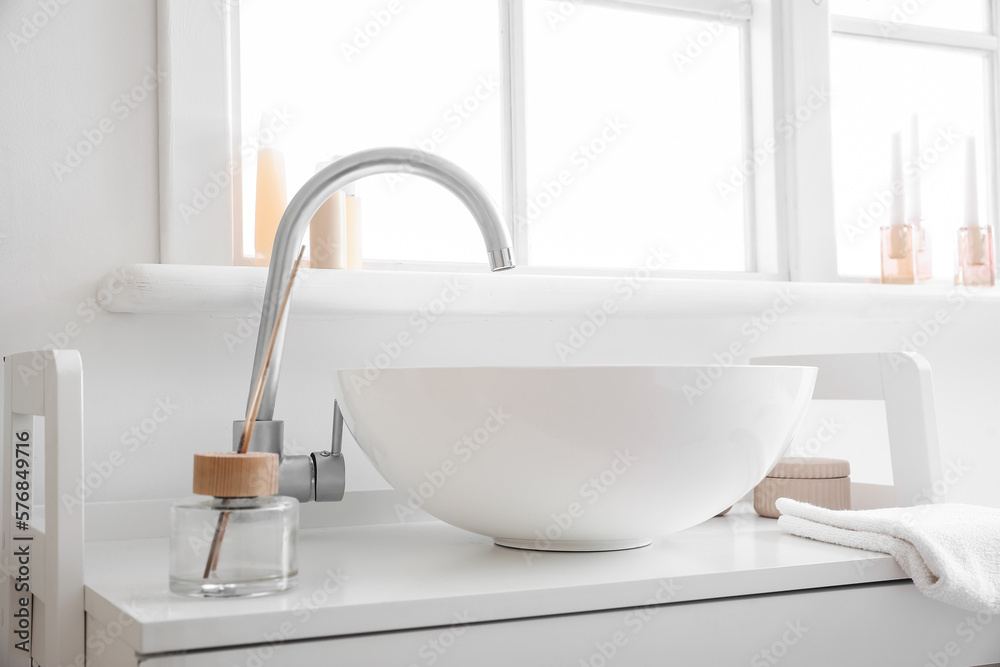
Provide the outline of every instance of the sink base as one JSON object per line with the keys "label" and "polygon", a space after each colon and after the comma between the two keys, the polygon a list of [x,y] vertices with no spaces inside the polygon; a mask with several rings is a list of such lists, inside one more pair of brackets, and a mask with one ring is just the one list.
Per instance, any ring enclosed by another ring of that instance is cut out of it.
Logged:
{"label": "sink base", "polygon": [[652,543],[652,539],[604,540],[549,540],[502,538],[494,538],[495,545],[516,549],[542,551],[579,552],[612,551],[633,549],[647,546]]}

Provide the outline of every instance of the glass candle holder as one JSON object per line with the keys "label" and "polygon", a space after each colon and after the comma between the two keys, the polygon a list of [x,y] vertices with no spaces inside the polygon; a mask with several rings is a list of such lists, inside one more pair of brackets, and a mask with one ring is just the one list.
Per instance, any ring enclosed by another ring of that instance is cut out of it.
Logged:
{"label": "glass candle holder", "polygon": [[956,277],[956,284],[970,286],[993,286],[995,282],[995,266],[993,234],[991,225],[982,227],[964,227],[959,229],[957,241],[958,263]]}
{"label": "glass candle holder", "polygon": [[928,280],[932,278],[932,254],[929,233],[926,227],[921,222],[919,225],[914,225],[914,232],[916,243],[916,260],[917,280]]}
{"label": "glass candle holder", "polygon": [[915,284],[917,277],[916,249],[913,225],[893,225],[880,228],[881,250],[881,262],[882,282],[889,284]]}
{"label": "glass candle holder", "polygon": [[205,494],[175,502],[171,509],[169,587],[174,593],[204,597],[247,597],[282,592],[295,586],[298,573],[297,543],[298,521],[298,501],[290,497],[271,495],[277,491],[278,459],[277,454],[225,452],[195,455],[195,493]]}

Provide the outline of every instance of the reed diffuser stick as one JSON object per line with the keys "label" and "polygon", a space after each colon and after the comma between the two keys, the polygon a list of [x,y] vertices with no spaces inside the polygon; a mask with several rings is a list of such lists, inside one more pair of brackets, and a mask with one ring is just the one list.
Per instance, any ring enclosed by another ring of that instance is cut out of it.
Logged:
{"label": "reed diffuser stick", "polygon": [[[248,450],[271,362],[279,331],[287,311],[293,285],[304,254],[305,246],[303,246],[294,264],[279,307],[279,311],[271,331],[265,356],[257,375],[253,393],[247,412],[237,452],[244,455]],[[220,549],[231,512],[227,511],[220,514],[211,545],[203,577],[208,578],[217,567]]]}

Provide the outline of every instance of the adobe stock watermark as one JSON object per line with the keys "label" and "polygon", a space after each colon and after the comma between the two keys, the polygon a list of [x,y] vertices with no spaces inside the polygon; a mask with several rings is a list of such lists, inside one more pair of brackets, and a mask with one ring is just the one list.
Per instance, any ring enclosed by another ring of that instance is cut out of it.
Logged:
{"label": "adobe stock watermark", "polygon": [[642,632],[665,605],[675,601],[679,598],[682,587],[671,579],[660,579],[656,590],[644,603],[628,611],[623,617],[624,629],[617,630],[605,639],[594,642],[594,650],[588,657],[579,659],[579,667],[605,667],[618,656],[621,650],[629,644],[630,640]]}
{"label": "adobe stock watermark", "polygon": [[[115,618],[104,625],[97,623],[92,628],[88,622],[88,634],[86,642],[86,654],[82,653],[77,655],[72,665],[76,667],[89,667],[113,645],[121,638],[127,628],[131,626],[140,615],[141,611],[139,602],[143,598],[137,598],[123,604],[123,608]],[[143,599],[143,610],[148,610],[148,602]],[[153,603],[160,604],[156,598],[150,598]]]}
{"label": "adobe stock watermark", "polygon": [[227,189],[242,172],[243,163],[252,161],[257,157],[261,146],[272,145],[279,135],[291,127],[295,119],[295,114],[285,106],[273,109],[267,113],[257,136],[244,138],[241,144],[239,160],[231,160],[221,169],[208,173],[202,185],[193,189],[191,200],[178,204],[178,211],[184,223],[189,223],[209,207],[211,203],[228,191]]}
{"label": "adobe stock watermark", "polygon": [[894,4],[891,9],[888,20],[883,20],[878,22],[879,31],[882,37],[887,37],[897,32],[906,24],[910,23],[930,0],[903,0]]}
{"label": "adobe stock watermark", "polygon": [[466,284],[461,283],[457,274],[446,278],[440,293],[425,306],[412,313],[408,319],[409,328],[401,331],[393,338],[380,344],[380,351],[372,357],[366,359],[362,370],[351,374],[349,380],[352,391],[357,395],[378,380],[382,371],[393,366],[407,348],[422,334],[460,298],[467,288]]}
{"label": "adobe stock watermark", "polygon": [[607,323],[609,319],[618,313],[622,305],[633,298],[653,276],[653,271],[666,269],[671,255],[661,248],[651,248],[645,262],[628,275],[617,282],[613,289],[613,296],[603,300],[599,306],[586,312],[581,320],[570,327],[567,339],[556,341],[555,350],[563,364],[573,355],[580,351]]}
{"label": "adobe stock watermark", "polygon": [[70,0],[38,0],[36,10],[22,17],[21,25],[17,31],[11,31],[7,32],[7,38],[12,50],[15,54],[32,40],[54,19],[60,14],[65,6],[69,4]]}
{"label": "adobe stock watermark", "polygon": [[551,31],[555,31],[568,21],[577,11],[581,0],[560,0],[557,2],[545,3],[545,7],[543,14]]}
{"label": "adobe stock watermark", "polygon": [[[716,18],[701,22],[701,27],[696,33],[688,37],[683,47],[675,49],[672,54],[672,59],[679,73],[683,74],[713,47],[726,30],[726,28],[737,24],[741,20],[729,10],[723,10]],[[739,2],[738,5],[745,5],[749,3]]]}
{"label": "adobe stock watermark", "polygon": [[858,206],[855,221],[842,228],[850,245],[854,243],[872,229],[880,226],[880,219],[889,213],[894,198],[902,196],[905,185],[913,182],[923,173],[931,168],[954,146],[959,142],[959,135],[951,128],[943,128],[938,131],[930,145],[923,149],[916,160],[909,158],[903,163],[903,181],[892,181],[887,188],[876,188],[872,193],[867,203]]}
{"label": "adobe stock watermark", "polygon": [[[222,340],[230,354],[234,352],[246,342],[256,337],[258,333],[261,319],[261,314],[263,307],[263,299],[261,299],[261,308],[254,308],[251,312],[244,316],[238,317],[232,331],[223,332]],[[300,271],[296,276],[296,283],[303,274]]]}
{"label": "adobe stock watermark", "polygon": [[705,368],[699,369],[693,384],[687,383],[683,385],[682,391],[689,405],[693,405],[696,400],[711,389],[748,349],[747,344],[754,344],[776,324],[781,317],[790,311],[798,297],[792,291],[790,287],[783,287],[776,291],[775,296],[770,305],[762,310],[759,314],[748,319],[740,328],[741,339],[734,340],[725,350],[711,354],[714,361]]}
{"label": "adobe stock watermark", "polygon": [[274,656],[274,652],[279,645],[295,638],[302,628],[310,622],[315,611],[327,604],[330,599],[342,591],[351,577],[344,572],[340,566],[335,569],[327,569],[325,578],[321,585],[313,589],[308,595],[299,597],[290,610],[295,623],[291,620],[284,620],[273,630],[262,635],[263,641],[247,648],[245,661],[241,664],[245,667],[261,667]]}
{"label": "adobe stock watermark", "polygon": [[437,635],[423,643],[417,650],[417,655],[421,663],[411,662],[408,667],[418,667],[422,664],[428,667],[435,664],[450,650],[454,647],[459,640],[468,630],[470,625],[478,620],[467,608],[461,612],[454,612],[453,617],[456,621],[450,626],[439,631]]}
{"label": "adobe stock watermark", "polygon": [[797,106],[795,110],[785,113],[775,124],[774,133],[730,169],[729,178],[717,180],[716,189],[722,201],[726,202],[743,188],[755,174],[757,170],[764,167],[784,145],[789,140],[807,124],[819,111],[830,104],[831,92],[826,86],[820,87],[812,86],[805,101]]}
{"label": "adobe stock watermark", "polygon": [[[567,532],[585,515],[588,508],[601,500],[628,471],[640,460],[627,449],[615,451],[613,459],[606,468],[580,485],[577,499],[569,502],[564,509],[550,514],[551,523],[542,528],[536,529],[532,549],[547,550]],[[540,555],[537,551],[523,550],[522,554],[528,564]]]}
{"label": "adobe stock watermark", "polygon": [[381,37],[398,18],[403,11],[414,0],[388,0],[383,7],[372,10],[362,23],[354,27],[350,37],[340,41],[339,48],[341,53],[348,65],[359,57]]}
{"label": "adobe stock watermark", "polygon": [[814,435],[802,442],[794,443],[783,456],[788,457],[812,457],[816,456],[820,453],[824,446],[833,441],[837,435],[845,426],[841,423],[837,422],[835,418],[823,417],[821,422]]}
{"label": "adobe stock watermark", "polygon": [[129,268],[113,270],[107,287],[102,287],[95,297],[88,296],[76,305],[73,316],[58,329],[47,334],[48,342],[43,345],[42,349],[34,352],[29,363],[19,363],[16,370],[23,384],[27,384],[31,378],[39,376],[44,368],[46,360],[53,360],[53,350],[66,349],[77,338],[102,314],[107,313],[106,308],[133,278]]}
{"label": "adobe stock watermark", "polygon": [[[238,317],[232,330],[223,333],[222,338],[227,350],[232,354],[247,341],[257,337],[265,301],[262,297],[256,306],[247,315]],[[294,287],[298,287],[302,284],[307,283],[312,274],[308,271],[298,271],[295,277]]]}
{"label": "adobe stock watermark", "polygon": [[573,151],[565,164],[548,178],[542,179],[541,184],[529,198],[524,213],[516,214],[516,224],[521,230],[530,224],[535,224],[539,217],[576,184],[578,178],[609,151],[610,147],[619,141],[630,126],[628,121],[619,116],[606,118],[600,129],[590,138],[581,142]]}
{"label": "adobe stock watermark", "polygon": [[166,76],[162,73],[158,72],[151,66],[147,66],[144,71],[144,75],[139,84],[114,99],[110,105],[110,114],[100,119],[93,127],[82,130],[82,138],[74,144],[68,144],[65,149],[65,155],[62,162],[56,160],[51,163],[53,174],[59,182],[82,165],[85,158],[91,155],[117,127],[117,123],[124,122],[154,93]]}
{"label": "adobe stock watermark", "polygon": [[769,667],[776,664],[783,658],[788,655],[790,650],[811,630],[802,624],[800,620],[786,622],[784,631],[778,639],[771,643],[771,645],[762,649],[753,655],[750,661],[751,667]]}
{"label": "adobe stock watermark", "polygon": [[891,353],[889,357],[890,366],[893,371],[897,371],[905,364],[910,363],[909,358],[902,353],[919,353],[950,324],[955,313],[961,309],[977,295],[975,289],[968,286],[958,286],[947,295],[946,300],[949,308],[940,308],[928,317],[919,320],[916,329],[902,338],[899,352]]}
{"label": "adobe stock watermark", "polygon": [[119,437],[124,449],[113,449],[104,460],[90,463],[91,470],[86,472],[81,481],[76,487],[73,494],[63,493],[60,498],[61,503],[68,510],[83,506],[85,501],[110,478],[121,467],[125,464],[128,454],[136,451],[150,439],[163,424],[171,419],[179,407],[169,396],[157,399],[149,415],[132,426]]}
{"label": "adobe stock watermark", "polygon": [[501,405],[488,410],[486,418],[480,426],[453,443],[451,450],[453,457],[448,457],[437,467],[424,473],[424,480],[415,487],[409,487],[406,492],[406,505],[395,503],[394,510],[397,518],[401,523],[413,518],[426,502],[435,496],[460,470],[462,466],[470,461],[488,445],[494,435],[499,432],[511,417]]}
{"label": "adobe stock watermark", "polygon": [[[974,615],[970,614],[956,627],[955,632],[957,639],[949,641],[937,651],[930,651],[926,653],[927,661],[923,663],[922,667],[949,667],[954,664],[970,664],[966,661],[955,661],[961,654],[963,646],[971,644],[990,624],[995,616],[987,612],[978,612]],[[958,640],[963,640],[960,644]]]}
{"label": "adobe stock watermark", "polygon": [[[451,141],[466,123],[480,112],[489,100],[494,97],[500,87],[500,82],[496,74],[480,75],[467,92],[454,101],[442,115],[441,121],[414,142],[415,148],[433,154],[437,153],[440,147]],[[383,177],[390,191],[395,191],[397,187],[408,180],[410,176],[398,173],[386,173]]]}
{"label": "adobe stock watermark", "polygon": [[[934,505],[945,502],[950,491],[964,480],[967,474],[973,470],[972,466],[965,464],[961,459],[954,459],[947,462],[939,478],[935,480],[912,496],[906,509],[899,518],[904,525],[913,526],[920,517],[931,509]],[[874,558],[866,558],[855,562],[855,566],[859,574],[874,565]]]}

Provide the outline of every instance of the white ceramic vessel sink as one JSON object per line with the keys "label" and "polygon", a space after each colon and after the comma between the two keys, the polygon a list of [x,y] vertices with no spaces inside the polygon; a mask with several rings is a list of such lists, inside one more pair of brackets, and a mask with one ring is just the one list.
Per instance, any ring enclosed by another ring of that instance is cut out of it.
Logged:
{"label": "white ceramic vessel sink", "polygon": [[648,544],[657,536],[685,529],[715,516],[749,491],[764,477],[790,443],[812,395],[817,369],[809,367],[736,366],[720,371],[719,367],[611,367],[440,368],[384,369],[373,382],[360,382],[365,371],[345,370],[338,372],[338,398],[347,424],[360,446],[386,480],[409,499],[401,514],[418,507],[452,525],[493,538],[499,545],[532,549],[583,551],[633,548]]}

